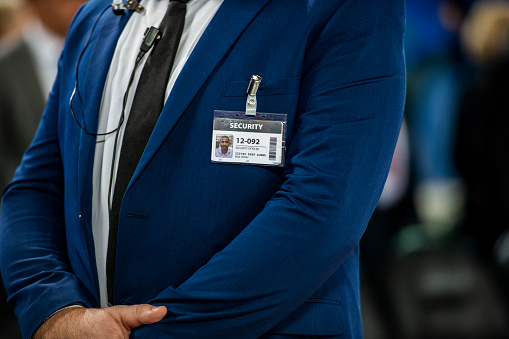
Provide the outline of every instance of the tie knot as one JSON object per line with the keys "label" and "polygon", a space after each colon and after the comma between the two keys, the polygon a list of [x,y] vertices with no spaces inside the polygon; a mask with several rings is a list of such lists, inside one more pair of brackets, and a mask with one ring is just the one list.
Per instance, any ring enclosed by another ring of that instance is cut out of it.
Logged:
{"label": "tie knot", "polygon": [[173,1],[175,1],[186,4],[187,2],[188,4],[189,0],[170,0],[170,2]]}

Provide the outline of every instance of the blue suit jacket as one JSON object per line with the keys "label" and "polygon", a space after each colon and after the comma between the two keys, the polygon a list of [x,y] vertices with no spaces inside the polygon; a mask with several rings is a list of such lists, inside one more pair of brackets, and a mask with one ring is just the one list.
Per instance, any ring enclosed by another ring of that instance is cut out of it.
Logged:
{"label": "blue suit jacket", "polygon": [[[403,0],[322,0],[225,0],[183,69],[166,104],[123,199],[119,224],[114,300],[116,304],[151,303],[168,307],[168,316],[161,322],[134,330],[132,338],[256,338],[268,333],[311,335],[340,335],[355,338],[362,337],[358,280],[358,242],[381,194],[400,126],[404,102],[405,83],[403,49]],[[75,301],[98,308],[98,287],[91,223],[92,174],[95,138],[81,131],[70,112],[68,101],[75,84],[75,66],[82,53],[78,73],[80,97],[72,102],[76,117],[90,130],[95,130],[103,87],[116,42],[130,15],[114,16],[110,9],[97,21],[110,0],[91,0],[80,10],[71,26],[59,66],[59,74],[37,133],[3,199],[0,239],[0,265],[8,293],[26,339],[54,311]],[[259,112],[284,113],[288,115],[286,167],[282,168],[210,163],[213,110],[243,111],[248,83],[253,73],[264,77],[258,92]],[[96,20],[98,24],[84,52],[84,47]]]}

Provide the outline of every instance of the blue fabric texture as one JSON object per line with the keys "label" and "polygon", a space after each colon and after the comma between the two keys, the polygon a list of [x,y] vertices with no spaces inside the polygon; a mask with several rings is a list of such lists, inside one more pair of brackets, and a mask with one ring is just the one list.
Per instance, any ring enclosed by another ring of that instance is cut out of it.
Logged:
{"label": "blue fabric texture", "polygon": [[[131,338],[257,338],[265,334],[314,335],[340,335],[344,338],[362,338],[358,273],[358,244],[381,193],[389,169],[402,118],[405,92],[405,70],[403,50],[404,0],[321,0],[225,0],[182,70],[124,196],[120,213],[114,295],[115,304],[151,303],[168,307],[168,314],[162,322],[134,330]],[[75,67],[95,22],[110,0],[89,0],[73,20],[60,62],[58,76],[36,135],[13,179],[4,192],[0,228],[0,266],[10,302],[19,318],[24,338],[28,338],[53,311],[78,301],[91,308],[100,306],[91,222],[92,173],[95,139],[81,130],[70,113],[68,101],[75,85]],[[258,93],[258,112],[288,114],[286,167],[282,168],[210,163],[213,110],[242,111],[245,107],[244,85],[254,73],[263,77]],[[73,101],[74,113],[90,132],[96,129],[103,87],[116,42],[130,15],[116,16],[108,9],[100,19],[81,60],[78,72],[80,97]]]}

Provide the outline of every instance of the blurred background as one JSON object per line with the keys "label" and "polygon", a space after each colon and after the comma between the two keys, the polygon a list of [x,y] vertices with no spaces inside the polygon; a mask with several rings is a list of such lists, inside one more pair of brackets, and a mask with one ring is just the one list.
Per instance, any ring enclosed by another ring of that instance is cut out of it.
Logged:
{"label": "blurred background", "polygon": [[406,53],[408,80],[405,120],[384,192],[361,243],[361,276],[363,317],[366,339],[396,338],[509,338],[509,218],[507,213],[509,202],[509,0],[407,0],[407,14]]}
{"label": "blurred background", "polygon": [[[406,50],[408,82],[405,118],[389,175],[382,197],[361,242],[361,287],[365,339],[476,338],[509,338],[509,138],[509,0],[407,0]],[[10,179],[34,133],[56,72],[56,65],[66,31],[73,14],[85,0],[0,0],[0,160],[0,187],[4,186]],[[20,339],[16,319],[6,302],[6,293],[0,288],[0,339]]]}

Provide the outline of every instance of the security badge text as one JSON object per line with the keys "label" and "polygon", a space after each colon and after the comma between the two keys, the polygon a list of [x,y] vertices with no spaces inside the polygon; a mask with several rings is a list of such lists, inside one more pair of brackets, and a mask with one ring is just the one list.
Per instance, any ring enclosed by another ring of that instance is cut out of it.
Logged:
{"label": "security badge text", "polygon": [[251,123],[237,123],[231,122],[230,125],[230,129],[233,130],[261,130],[263,126],[263,124]]}
{"label": "security badge text", "polygon": [[283,123],[278,121],[247,119],[215,118],[213,130],[211,160],[215,162],[240,163],[246,164],[279,166],[282,162],[283,136]]}

